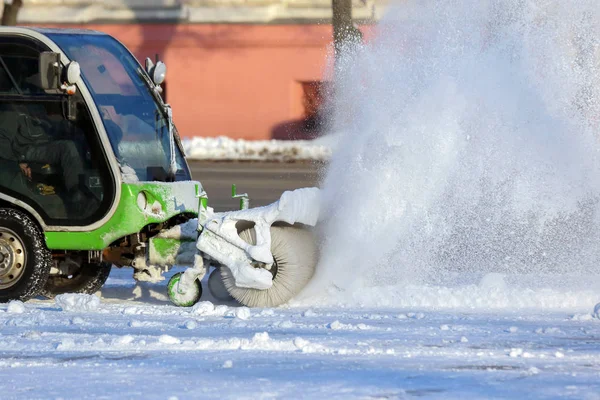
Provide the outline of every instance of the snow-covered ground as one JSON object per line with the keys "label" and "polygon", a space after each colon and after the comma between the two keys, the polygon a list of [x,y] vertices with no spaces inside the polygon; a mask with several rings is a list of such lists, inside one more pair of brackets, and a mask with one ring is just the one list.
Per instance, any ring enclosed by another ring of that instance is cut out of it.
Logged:
{"label": "snow-covered ground", "polygon": [[313,140],[254,140],[234,139],[227,137],[199,137],[182,139],[184,150],[188,159],[199,160],[219,160],[254,161],[258,160],[265,161],[301,161],[308,160],[327,161],[330,157],[336,142],[333,134]]}
{"label": "snow-covered ground", "polygon": [[145,399],[342,398],[379,399],[432,398],[554,398],[600,399],[600,321],[592,317],[592,310],[586,304],[518,309],[506,305],[495,310],[482,307],[440,309],[435,307],[316,307],[299,304],[273,309],[251,309],[213,302],[206,290],[204,301],[191,308],[176,308],[166,301],[164,284],[136,286],[130,276],[132,270],[113,270],[101,298],[67,295],[54,301],[33,300],[25,304],[16,302],[0,305],[0,391],[2,399],[79,399],[92,398]]}

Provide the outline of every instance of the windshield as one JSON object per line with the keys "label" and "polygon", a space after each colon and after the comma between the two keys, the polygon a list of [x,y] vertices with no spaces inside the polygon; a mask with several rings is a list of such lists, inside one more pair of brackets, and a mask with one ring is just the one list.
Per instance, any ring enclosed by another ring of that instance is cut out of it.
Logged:
{"label": "windshield", "polygon": [[[114,152],[118,159],[125,177],[129,180],[151,181],[156,180],[162,181],[167,180],[170,163],[170,144],[168,122],[162,107],[153,96],[151,90],[144,80],[145,73],[137,61],[123,46],[110,36],[104,35],[55,33],[48,35],[64,52],[72,60],[76,61],[80,64],[82,77],[97,105]],[[176,145],[175,155],[177,170],[176,180],[190,180],[190,175],[180,147]]]}

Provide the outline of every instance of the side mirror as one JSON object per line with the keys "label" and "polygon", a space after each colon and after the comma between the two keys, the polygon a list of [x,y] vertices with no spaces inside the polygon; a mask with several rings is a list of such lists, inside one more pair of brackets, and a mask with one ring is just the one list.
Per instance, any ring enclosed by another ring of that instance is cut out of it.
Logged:
{"label": "side mirror", "polygon": [[149,58],[146,58],[145,65],[146,71],[151,78],[154,84],[158,86],[162,84],[165,80],[166,76],[166,65],[161,61],[157,61],[155,65]]}
{"label": "side mirror", "polygon": [[166,66],[163,62],[159,61],[158,61],[156,65],[154,67],[152,71],[152,77],[153,81],[157,86],[163,83],[166,77]]}
{"label": "side mirror", "polygon": [[66,67],[65,80],[67,84],[71,85],[75,84],[80,77],[81,73],[80,67],[79,63],[75,61],[71,61]]}
{"label": "side mirror", "polygon": [[60,54],[52,52],[41,52],[39,61],[40,83],[41,88],[45,90],[57,89],[61,86],[60,79],[62,70],[60,60]]}

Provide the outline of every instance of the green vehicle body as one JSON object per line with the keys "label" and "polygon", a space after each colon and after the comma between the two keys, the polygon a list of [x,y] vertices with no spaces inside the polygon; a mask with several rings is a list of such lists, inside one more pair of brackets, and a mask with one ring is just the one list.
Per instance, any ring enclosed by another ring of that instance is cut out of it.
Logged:
{"label": "green vehicle body", "polygon": [[[176,204],[175,196],[186,192],[193,197],[199,184],[195,182],[173,183],[162,183],[145,182],[137,184],[122,184],[117,209],[108,221],[98,228],[90,231],[81,232],[71,231],[46,231],[45,235],[48,248],[58,250],[103,250],[116,240],[125,236],[139,232],[146,226],[150,224],[160,224],[179,214],[187,214],[196,216],[198,211],[198,201],[192,202],[183,202]],[[141,194],[146,198],[149,205],[158,203],[161,211],[157,213],[148,212],[145,208],[140,207],[138,200]],[[176,240],[170,239],[171,246],[175,248],[179,246]],[[167,252],[170,250],[161,246],[161,252]]]}

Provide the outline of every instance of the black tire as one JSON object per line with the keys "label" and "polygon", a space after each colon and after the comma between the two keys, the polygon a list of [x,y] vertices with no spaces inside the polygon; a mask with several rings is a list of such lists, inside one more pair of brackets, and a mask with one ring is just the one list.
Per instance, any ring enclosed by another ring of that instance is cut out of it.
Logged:
{"label": "black tire", "polygon": [[53,298],[59,294],[72,293],[93,294],[100,290],[106,281],[112,268],[112,264],[104,262],[98,263],[90,263],[84,262],[76,273],[69,277],[58,275],[50,275],[41,294],[48,298]]}
{"label": "black tire", "polygon": [[[10,263],[12,267],[7,267],[8,260],[0,271],[0,302],[7,302],[13,300],[26,301],[39,295],[47,281],[52,263],[52,256],[45,243],[45,238],[40,228],[28,215],[20,211],[12,209],[0,208],[0,246],[2,251],[11,253],[10,257],[2,256],[3,260],[16,259],[12,256],[17,254],[23,262],[18,261]],[[17,243],[17,247],[10,247]]]}
{"label": "black tire", "polygon": [[[295,296],[308,284],[314,273],[318,259],[318,247],[313,232],[303,227],[295,226],[271,226],[271,252],[276,264],[271,272],[274,274],[272,287],[264,290],[237,287],[231,271],[225,266],[220,268],[224,284],[228,291],[238,302],[249,307],[274,307],[285,303]],[[239,237],[251,244],[256,244],[256,235],[253,227],[241,232]]]}

